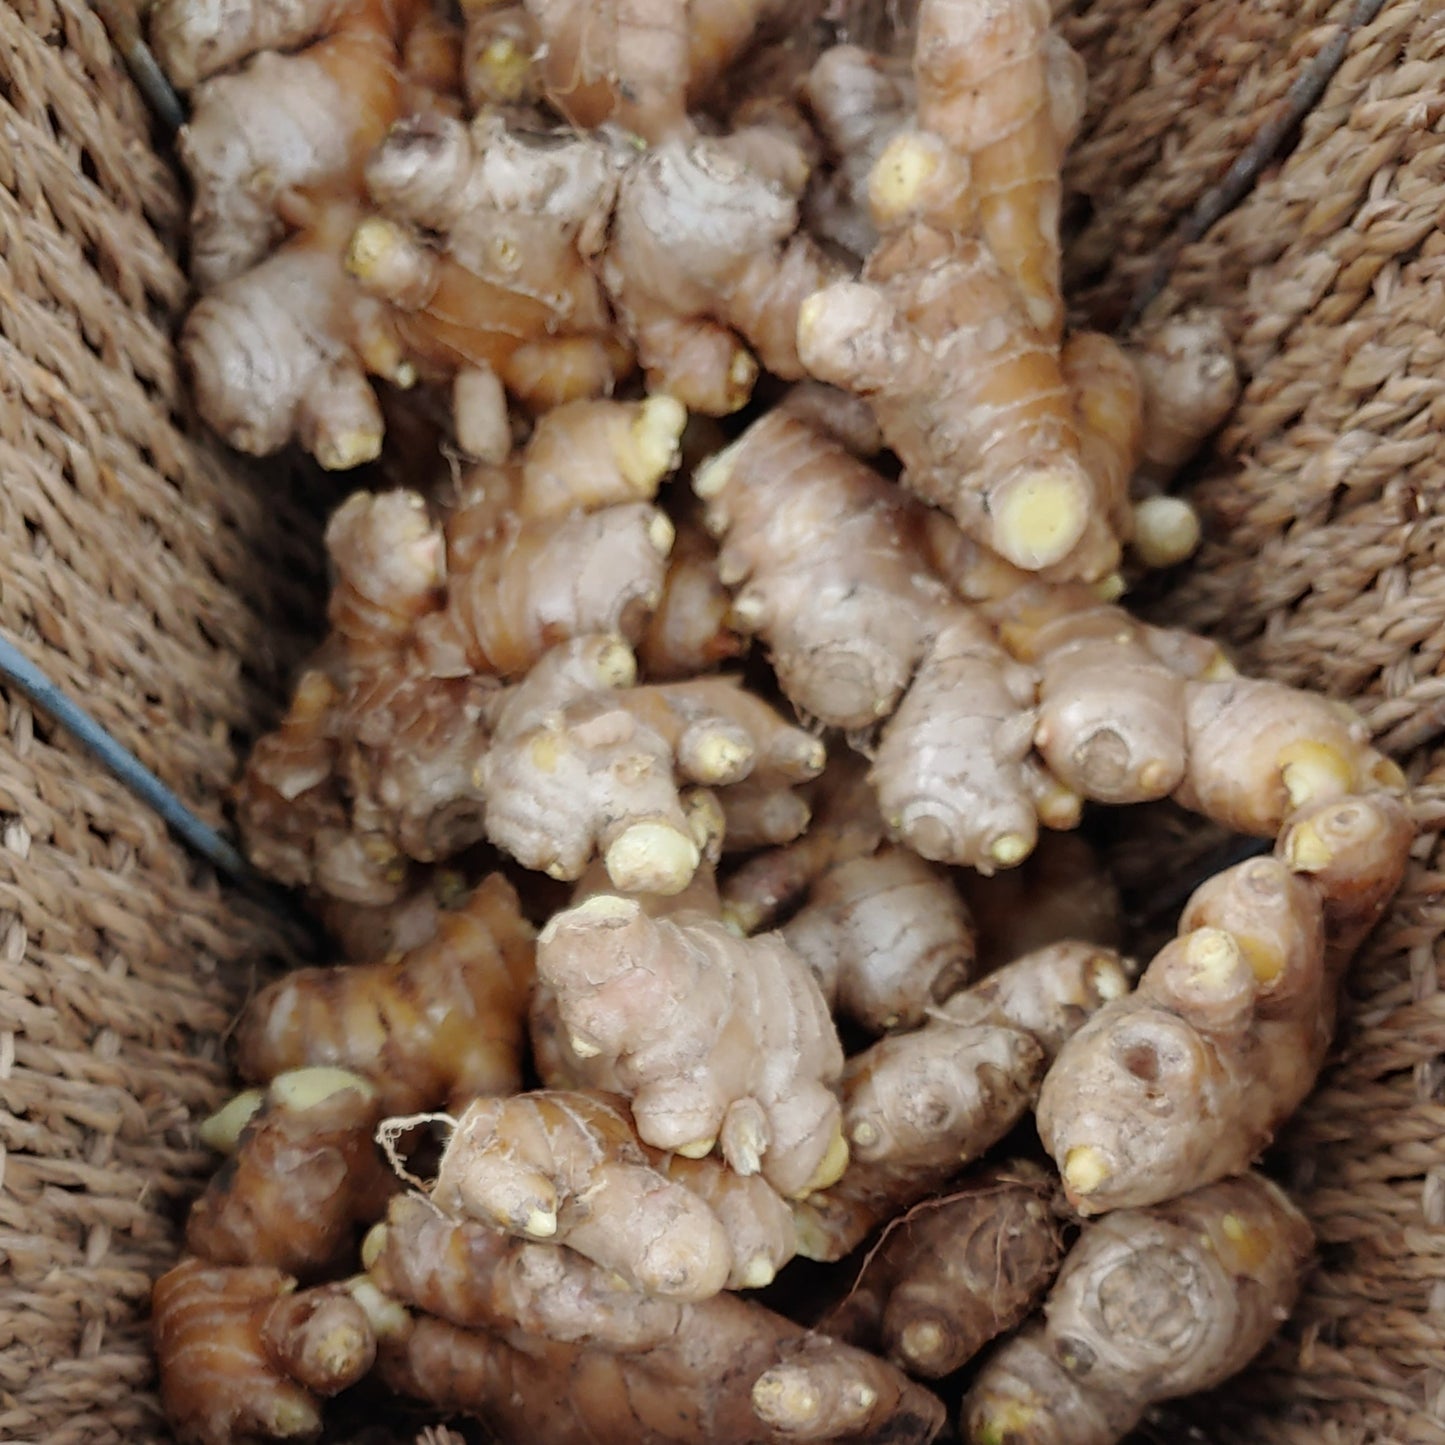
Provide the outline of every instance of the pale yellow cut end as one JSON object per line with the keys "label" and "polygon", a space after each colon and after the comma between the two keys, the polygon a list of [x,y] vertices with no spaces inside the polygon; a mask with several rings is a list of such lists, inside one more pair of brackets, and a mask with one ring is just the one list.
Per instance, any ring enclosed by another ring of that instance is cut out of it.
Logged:
{"label": "pale yellow cut end", "polygon": [[610,639],[600,648],[596,660],[595,673],[600,687],[611,689],[625,689],[634,685],[637,677],[637,665],[635,655],[629,645],[621,637]]}
{"label": "pale yellow cut end", "polygon": [[[649,521],[647,529],[648,541],[660,556],[666,557],[670,555],[676,538],[675,526],[665,514],[658,512]],[[655,606],[658,598],[654,597],[651,605]]]}
{"label": "pale yellow cut end", "polygon": [[693,790],[683,801],[684,809],[690,833],[702,853],[707,856],[712,848],[722,840],[725,834],[726,820],[721,804],[715,795],[703,789]]}
{"label": "pale yellow cut end", "polygon": [[677,464],[680,453],[680,440],[687,421],[687,413],[681,402],[667,394],[653,394],[641,403],[636,417],[627,433],[628,445],[618,459],[621,472],[626,481],[642,495],[652,495],[663,477]]}
{"label": "pale yellow cut end", "polygon": [[734,460],[741,441],[737,441],[710,457],[694,470],[692,482],[693,491],[700,498],[705,500],[715,497],[724,490],[730,479]]}
{"label": "pale yellow cut end", "polygon": [[823,319],[828,304],[827,291],[817,291],[806,297],[799,307],[796,331],[799,351],[806,349],[806,340],[816,332]]}
{"label": "pale yellow cut end", "polygon": [[318,439],[313,451],[314,458],[323,469],[330,471],[345,471],[374,460],[381,454],[384,434],[378,429],[354,429]]}
{"label": "pale yellow cut end", "polygon": [[291,1111],[303,1111],[317,1106],[338,1093],[353,1089],[369,1100],[375,1097],[374,1086],[358,1074],[333,1066],[312,1066],[281,1073],[270,1083],[268,1091],[270,1099],[281,1107]]}
{"label": "pale yellow cut end", "polygon": [[264,1094],[261,1089],[249,1089],[238,1094],[220,1109],[207,1118],[198,1126],[197,1134],[202,1144],[218,1153],[229,1154],[235,1150],[242,1131],[262,1105]]}
{"label": "pale yellow cut end", "polygon": [[850,1133],[853,1144],[862,1149],[872,1148],[878,1143],[880,1135],[876,1126],[871,1121],[861,1120],[853,1126]]}
{"label": "pale yellow cut end", "polygon": [[1067,467],[1044,466],[1015,478],[991,500],[993,523],[991,545],[1008,560],[1027,570],[1039,570],[1062,560],[1078,542],[1087,524],[1088,491],[1079,474]]}
{"label": "pale yellow cut end", "polygon": [[1092,960],[1090,967],[1090,979],[1093,992],[1103,1001],[1107,1002],[1122,997],[1130,991],[1130,978],[1117,959],[1106,955],[1101,955]]}
{"label": "pale yellow cut end", "polygon": [[346,1290],[360,1306],[370,1322],[379,1341],[404,1336],[410,1328],[410,1314],[402,1305],[382,1292],[371,1280],[358,1275],[345,1283]]}
{"label": "pale yellow cut end", "polygon": [[387,1241],[388,1225],[383,1221],[373,1226],[364,1236],[360,1248],[360,1260],[364,1270],[371,1271],[385,1250]]}
{"label": "pale yellow cut end", "polygon": [[1137,778],[1138,788],[1148,798],[1162,797],[1170,791],[1173,780],[1171,769],[1162,761],[1154,760],[1143,765],[1139,770]]}
{"label": "pale yellow cut end", "polygon": [[899,1340],[899,1350],[908,1361],[917,1365],[929,1365],[941,1355],[948,1342],[947,1334],[935,1320],[912,1321],[903,1330]]}
{"label": "pale yellow cut end", "polygon": [[716,1145],[716,1136],[696,1140],[676,1148],[674,1152],[684,1158],[695,1160],[704,1158],[711,1154]]}
{"label": "pale yellow cut end", "polygon": [[839,1128],[834,1134],[826,1152],[806,1187],[805,1192],[810,1193],[829,1188],[841,1178],[847,1167],[850,1157],[848,1143]]}
{"label": "pale yellow cut end", "polygon": [[1226,1213],[1221,1220],[1221,1232],[1232,1242],[1237,1244],[1244,1240],[1248,1233],[1247,1226],[1234,1213]]}
{"label": "pale yellow cut end", "polygon": [[818,1391],[806,1372],[795,1366],[780,1365],[772,1368],[759,1377],[752,1390],[752,1403],[755,1412],[763,1422],[781,1430],[795,1430],[805,1426],[819,1415],[822,1405]]}
{"label": "pale yellow cut end", "polygon": [[1032,843],[1022,834],[1005,834],[994,841],[989,850],[990,857],[1001,867],[1012,867],[1022,862],[1032,850]]}
{"label": "pale yellow cut end", "polygon": [[[551,922],[555,923],[562,917],[584,917],[595,920],[620,918],[635,919],[641,912],[641,907],[635,899],[626,898],[613,894],[599,893],[590,896],[567,911],[567,915],[560,915]],[[551,930],[553,924],[549,924],[543,935],[545,940]]]}
{"label": "pale yellow cut end", "polygon": [[1287,749],[1280,755],[1281,778],[1292,806],[1297,809],[1311,802],[1332,797],[1351,790],[1354,780],[1354,771],[1346,758],[1330,745],[1316,742],[1301,742]]}
{"label": "pale yellow cut end", "polygon": [[770,1257],[765,1254],[759,1254],[750,1258],[737,1277],[737,1289],[761,1289],[771,1284],[776,1277],[776,1269]]}
{"label": "pale yellow cut end", "polygon": [[540,1239],[553,1237],[557,1230],[557,1219],[555,1211],[539,1208],[529,1211],[521,1227],[523,1233],[530,1237]]}
{"label": "pale yellow cut end", "polygon": [[1240,935],[1237,940],[1242,954],[1256,980],[1262,984],[1269,984],[1278,978],[1285,968],[1286,958],[1278,945],[1257,937]]}
{"label": "pale yellow cut end", "polygon": [[577,1034],[571,1034],[568,1038],[568,1045],[574,1056],[580,1060],[587,1060],[599,1056],[602,1052],[600,1047]]}
{"label": "pale yellow cut end", "polygon": [[936,145],[930,145],[928,139],[916,132],[904,132],[895,137],[880,154],[868,178],[868,200],[873,219],[880,229],[885,229],[915,208],[921,193],[938,170],[939,154]]}
{"label": "pale yellow cut end", "polygon": [[321,1423],[318,1409],[308,1401],[289,1397],[275,1398],[270,1403],[270,1418],[267,1432],[272,1438],[284,1439],[316,1433]]}
{"label": "pale yellow cut end", "polygon": [[556,771],[561,762],[564,750],[562,737],[551,729],[538,734],[530,741],[527,751],[529,764],[539,772],[550,774]]}
{"label": "pale yellow cut end", "polygon": [[1179,565],[1195,553],[1203,537],[1198,515],[1190,503],[1180,497],[1157,495],[1143,500],[1134,506],[1132,549],[1139,562],[1150,569],[1163,569]]}
{"label": "pale yellow cut end", "polygon": [[1241,950],[1235,938],[1221,929],[1203,928],[1190,934],[1185,950],[1186,959],[1190,967],[1192,983],[1206,992],[1219,992],[1226,989],[1243,960]]}
{"label": "pale yellow cut end", "polygon": [[819,1262],[830,1262],[836,1254],[833,1242],[813,1211],[808,1207],[795,1207],[793,1215],[794,1233],[794,1248],[799,1257]]}
{"label": "pale yellow cut end", "polygon": [[345,268],[352,275],[363,282],[372,279],[393,262],[400,248],[410,248],[410,239],[399,225],[382,217],[368,217],[358,225],[350,240],[345,257]]}
{"label": "pale yellow cut end", "polygon": [[696,781],[707,784],[723,784],[739,780],[755,754],[753,747],[744,741],[728,734],[713,734],[700,739],[692,751]]}
{"label": "pale yellow cut end", "polygon": [[605,852],[605,867],[614,886],[626,892],[655,894],[670,896],[682,891],[692,879],[701,858],[697,843],[667,823],[640,823],[626,829]]}
{"label": "pale yellow cut end", "polygon": [[739,348],[733,353],[726,376],[727,388],[725,396],[725,406],[729,412],[739,410],[750,398],[759,373],[759,363],[746,349]]}
{"label": "pale yellow cut end", "polygon": [[1103,1152],[1092,1146],[1076,1146],[1067,1152],[1061,1172],[1065,1184],[1071,1195],[1086,1196],[1097,1191],[1108,1178],[1111,1172]]}
{"label": "pale yellow cut end", "polygon": [[513,104],[525,99],[529,91],[531,76],[531,57],[508,38],[499,37],[487,45],[479,58],[474,71],[474,82],[480,91],[496,103]]}
{"label": "pale yellow cut end", "polygon": [[1122,597],[1127,590],[1127,582],[1121,573],[1115,571],[1091,584],[1091,590],[1102,602],[1111,603]]}
{"label": "pale yellow cut end", "polygon": [[1294,872],[1312,873],[1324,871],[1334,862],[1335,852],[1321,835],[1313,820],[1298,824],[1290,830],[1285,843],[1285,861]]}
{"label": "pale yellow cut end", "polygon": [[743,594],[734,601],[727,618],[728,626],[739,632],[751,634],[759,631],[766,621],[767,611],[761,599],[754,594]]}

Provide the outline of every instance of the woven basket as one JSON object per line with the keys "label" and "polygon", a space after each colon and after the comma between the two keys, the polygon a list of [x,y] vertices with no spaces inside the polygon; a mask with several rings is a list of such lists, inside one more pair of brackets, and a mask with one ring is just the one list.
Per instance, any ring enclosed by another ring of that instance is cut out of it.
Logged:
{"label": "woven basket", "polygon": [[[0,625],[203,815],[219,820],[217,802],[250,736],[269,720],[318,610],[320,499],[279,468],[248,470],[208,445],[190,419],[170,342],[187,290],[176,256],[184,203],[133,90],[82,0],[14,0],[0,9],[0,525]],[[1182,254],[1156,311],[1204,300],[1225,310],[1250,376],[1243,402],[1194,486],[1210,532],[1197,564],[1157,603],[1160,614],[1217,632],[1256,670],[1351,697],[1409,766],[1427,828],[1445,816],[1445,676],[1445,517],[1437,506],[1445,458],[1445,7],[1436,0],[1393,0],[1350,38],[1346,59],[1286,154],[1234,211]],[[101,1444],[162,1439],[143,1322],[150,1279],[173,1259],[183,1207],[208,1164],[191,1128],[223,1095],[222,1036],[239,998],[286,941],[276,921],[217,886],[121,788],[15,697],[7,699],[0,771],[0,1441]],[[1323,1258],[1295,1319],[1244,1383],[1153,1426],[1154,1438],[1354,1445],[1445,1440],[1445,995],[1440,992],[1441,860],[1428,833],[1402,899],[1353,974],[1341,1045],[1321,1089],[1281,1143],[1276,1162],[1316,1221]],[[1359,6],[1346,0],[1078,0],[1064,24],[1091,65],[1092,115],[1071,163],[1071,287],[1079,316],[1107,326],[1123,315],[1175,227],[1280,104],[1293,79]]]}

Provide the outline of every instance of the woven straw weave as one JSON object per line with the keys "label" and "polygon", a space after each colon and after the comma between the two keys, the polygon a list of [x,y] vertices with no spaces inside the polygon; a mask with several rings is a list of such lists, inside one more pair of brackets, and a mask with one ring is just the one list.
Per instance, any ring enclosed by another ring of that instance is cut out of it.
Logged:
{"label": "woven straw weave", "polygon": [[[81,0],[12,0],[0,9],[0,624],[202,814],[211,818],[248,737],[267,721],[317,608],[319,500],[296,497],[287,474],[245,470],[196,439],[169,344],[186,292],[174,253],[184,207],[134,93]],[[1249,374],[1244,400],[1192,488],[1210,530],[1201,558],[1153,604],[1159,614],[1216,631],[1256,670],[1358,699],[1377,732],[1407,757],[1427,826],[1445,817],[1445,677],[1445,444],[1445,7],[1436,0],[1390,0],[1364,28],[1290,151],[1231,214],[1182,255],[1156,312],[1202,300],[1225,310]],[[178,1220],[206,1162],[190,1128],[223,1094],[220,1038],[239,996],[285,942],[272,920],[219,888],[126,793],[12,696],[0,755],[0,1440],[99,1444],[160,1439],[142,1318],[149,1281],[174,1255]],[[1354,972],[1338,1060],[1275,1156],[1321,1233],[1322,1261],[1294,1322],[1242,1385],[1151,1425],[1150,1438],[1353,1445],[1445,1441],[1445,1000],[1439,985],[1443,861],[1427,833],[1403,898]],[[1091,68],[1091,117],[1070,165],[1070,284],[1079,318],[1109,326],[1122,317],[1169,236],[1356,6],[1351,0],[1080,0],[1057,8]]]}

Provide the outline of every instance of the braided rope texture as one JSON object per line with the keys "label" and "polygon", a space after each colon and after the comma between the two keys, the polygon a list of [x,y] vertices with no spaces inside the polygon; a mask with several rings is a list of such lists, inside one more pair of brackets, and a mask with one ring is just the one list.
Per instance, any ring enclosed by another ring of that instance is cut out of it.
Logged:
{"label": "braided rope texture", "polygon": [[[1438,504],[1445,472],[1445,10],[1434,0],[1391,0],[1351,38],[1344,61],[1293,142],[1231,213],[1182,253],[1151,317],[1203,302],[1224,311],[1248,377],[1242,405],[1188,484],[1209,533],[1198,559],[1150,604],[1156,615],[1213,632],[1253,670],[1353,699],[1412,772],[1424,834],[1405,893],[1352,974],[1342,1040],[1327,1076],[1272,1158],[1318,1228],[1323,1259],[1289,1328],[1241,1384],[1151,1423],[1143,1438],[1272,1445],[1445,1445],[1445,860],[1433,837],[1445,817],[1445,516]],[[127,78],[82,0],[12,0],[0,9],[0,531],[0,626],[210,821],[248,738],[266,724],[319,611],[321,502],[285,468],[244,469],[197,440],[170,343],[186,294],[177,256],[184,204]],[[150,816],[18,699],[5,700],[0,726],[0,1440],[98,1444],[160,1440],[143,1316],[150,1279],[173,1260],[182,1211],[207,1164],[191,1128],[225,1093],[221,1040],[240,996],[287,945],[276,924],[217,888]],[[1060,22],[1091,65],[1090,119],[1070,162],[1068,283],[1077,321],[1111,327],[1125,314],[1169,240],[1355,8],[1343,0],[1064,0]],[[855,29],[870,38],[906,8],[895,0],[863,0]]]}

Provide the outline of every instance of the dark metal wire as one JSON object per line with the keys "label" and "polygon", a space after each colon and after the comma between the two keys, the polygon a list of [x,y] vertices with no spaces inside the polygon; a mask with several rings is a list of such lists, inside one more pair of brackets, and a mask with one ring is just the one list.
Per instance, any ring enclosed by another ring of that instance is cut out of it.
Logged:
{"label": "dark metal wire", "polygon": [[175,133],[187,120],[185,105],[163,72],[142,34],[137,13],[137,0],[90,0],[91,6],[105,26],[115,50],[122,56],[135,83],[155,116],[168,133]]}
{"label": "dark metal wire", "polygon": [[1277,112],[1259,128],[1253,140],[1235,160],[1221,181],[1205,193],[1161,251],[1158,259],[1137,290],[1123,329],[1130,329],[1167,284],[1183,249],[1198,241],[1245,197],[1320,100],[1329,83],[1343,61],[1354,33],[1377,18],[1388,0],[1358,0],[1334,37],[1318,52],[1292,84]]}
{"label": "dark metal wire", "polygon": [[0,635],[0,678],[11,684],[93,754],[115,776],[159,815],[188,846],[228,877],[257,891],[267,886],[241,854],[227,840],[188,809],[153,773],[4,637]]}

